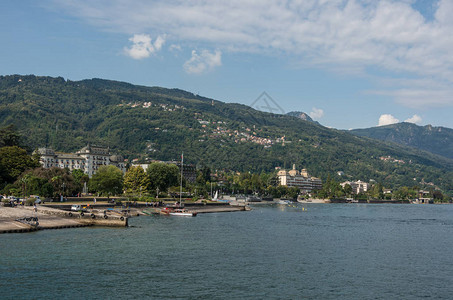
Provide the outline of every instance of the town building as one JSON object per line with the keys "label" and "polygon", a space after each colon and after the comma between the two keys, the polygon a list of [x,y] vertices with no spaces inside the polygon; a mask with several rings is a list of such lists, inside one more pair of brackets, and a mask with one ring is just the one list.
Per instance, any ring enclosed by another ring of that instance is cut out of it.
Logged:
{"label": "town building", "polygon": [[293,169],[289,171],[285,170],[280,170],[277,174],[279,180],[279,184],[283,186],[296,187],[300,189],[302,193],[309,193],[314,190],[322,189],[322,181],[320,178],[312,177],[309,175],[306,169],[302,169],[300,172],[295,169],[295,165],[293,165]]}
{"label": "town building", "polygon": [[40,148],[36,151],[40,156],[40,163],[45,168],[50,168],[54,167],[63,168],[67,168],[71,171],[75,169],[80,169],[86,174],[91,177],[101,166],[108,165],[112,165],[117,167],[124,173],[126,169],[123,157],[116,155],[111,155],[109,148],[88,145],[75,153],[66,153],[56,152],[50,148]]}
{"label": "town building", "polygon": [[351,186],[352,190],[352,194],[359,194],[367,192],[369,188],[370,184],[365,182],[363,182],[360,180],[356,181],[347,181],[339,184],[344,188],[347,184]]}

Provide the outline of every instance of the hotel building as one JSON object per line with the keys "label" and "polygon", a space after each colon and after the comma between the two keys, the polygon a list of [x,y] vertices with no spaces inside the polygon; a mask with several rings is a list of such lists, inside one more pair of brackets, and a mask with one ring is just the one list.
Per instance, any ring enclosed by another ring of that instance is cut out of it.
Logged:
{"label": "hotel building", "polygon": [[314,190],[322,189],[322,181],[320,178],[312,177],[309,175],[306,169],[302,169],[300,172],[295,169],[295,165],[293,165],[293,169],[289,171],[285,170],[280,170],[277,174],[279,181],[280,185],[291,187],[296,187],[300,189],[302,193],[309,193]]}
{"label": "hotel building", "polygon": [[45,168],[57,167],[62,168],[67,168],[71,171],[78,168],[91,177],[101,166],[108,165],[112,165],[118,167],[124,174],[126,168],[123,157],[116,155],[111,155],[109,148],[88,145],[75,153],[66,153],[56,152],[49,148],[40,148],[36,151],[40,156],[40,163]]}

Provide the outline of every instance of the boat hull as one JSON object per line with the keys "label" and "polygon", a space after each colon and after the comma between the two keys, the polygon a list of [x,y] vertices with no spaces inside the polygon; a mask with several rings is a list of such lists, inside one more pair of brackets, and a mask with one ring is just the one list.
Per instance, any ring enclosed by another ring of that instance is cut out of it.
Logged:
{"label": "boat hull", "polygon": [[183,216],[194,217],[198,214],[194,212],[170,212],[169,215],[176,216]]}

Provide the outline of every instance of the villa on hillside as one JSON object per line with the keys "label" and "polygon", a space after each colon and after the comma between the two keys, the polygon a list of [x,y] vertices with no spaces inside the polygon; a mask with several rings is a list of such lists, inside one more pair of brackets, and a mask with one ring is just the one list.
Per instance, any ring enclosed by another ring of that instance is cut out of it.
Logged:
{"label": "villa on hillside", "polygon": [[322,180],[319,178],[309,176],[309,175],[306,169],[302,169],[300,172],[295,169],[295,165],[293,165],[293,169],[289,171],[285,170],[280,170],[277,174],[279,180],[279,184],[283,186],[296,187],[300,189],[302,193],[309,193],[314,190],[322,189]]}
{"label": "villa on hillside", "polygon": [[112,165],[118,167],[123,173],[126,172],[126,167],[122,156],[115,155],[111,155],[109,148],[88,145],[75,153],[66,153],[56,152],[50,148],[40,148],[34,152],[40,154],[40,163],[45,168],[57,167],[62,168],[67,168],[70,170],[79,169],[81,170],[90,177],[102,166],[107,165]]}
{"label": "villa on hillside", "polygon": [[370,184],[365,182],[363,182],[360,180],[356,181],[347,181],[339,184],[344,188],[347,184],[351,186],[352,190],[352,194],[358,194],[363,193],[368,191]]}

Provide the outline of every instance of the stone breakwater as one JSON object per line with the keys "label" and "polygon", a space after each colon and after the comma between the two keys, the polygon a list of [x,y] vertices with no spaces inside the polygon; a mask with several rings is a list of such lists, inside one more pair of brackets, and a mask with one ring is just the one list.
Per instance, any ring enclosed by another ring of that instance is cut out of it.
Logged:
{"label": "stone breakwater", "polygon": [[33,207],[18,206],[13,208],[7,207],[0,207],[0,233],[15,233],[49,229],[68,228],[90,226],[108,226],[123,227],[128,225],[128,218],[122,215],[101,211],[86,212],[82,214],[78,212],[73,212],[52,208],[42,206],[38,206],[36,212]]}

